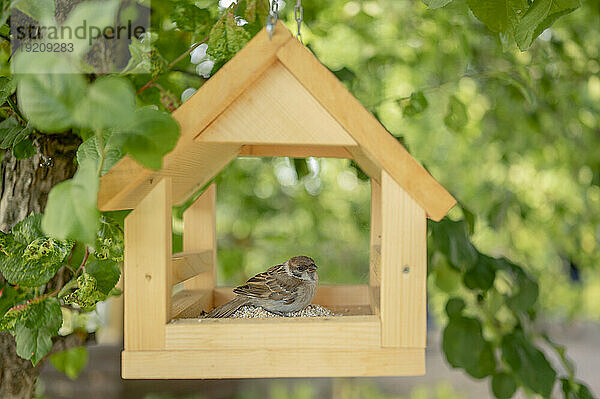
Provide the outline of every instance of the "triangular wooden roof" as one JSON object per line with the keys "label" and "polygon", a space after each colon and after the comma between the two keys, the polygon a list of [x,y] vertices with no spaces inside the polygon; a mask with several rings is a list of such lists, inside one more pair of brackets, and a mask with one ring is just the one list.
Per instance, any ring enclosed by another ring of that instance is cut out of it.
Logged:
{"label": "triangular wooden roof", "polygon": [[426,212],[429,218],[439,221],[457,202],[358,101],[314,55],[294,38],[280,22],[270,41],[264,29],[226,64],[187,101],[172,114],[181,126],[181,136],[175,149],[164,157],[162,170],[156,171],[146,169],[129,157],[122,158],[101,180],[98,205],[101,210],[133,209],[138,203],[164,175],[172,178],[174,204],[182,203],[239,155],[326,156],[355,159],[370,177],[380,182],[382,169],[389,173]]}

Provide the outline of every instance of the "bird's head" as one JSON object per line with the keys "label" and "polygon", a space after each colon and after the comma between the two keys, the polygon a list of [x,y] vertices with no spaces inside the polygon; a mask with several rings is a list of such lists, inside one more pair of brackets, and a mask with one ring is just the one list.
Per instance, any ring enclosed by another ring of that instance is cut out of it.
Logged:
{"label": "bird's head", "polygon": [[296,256],[286,261],[290,275],[303,280],[314,282],[318,281],[317,267],[313,259],[309,257],[305,256]]}

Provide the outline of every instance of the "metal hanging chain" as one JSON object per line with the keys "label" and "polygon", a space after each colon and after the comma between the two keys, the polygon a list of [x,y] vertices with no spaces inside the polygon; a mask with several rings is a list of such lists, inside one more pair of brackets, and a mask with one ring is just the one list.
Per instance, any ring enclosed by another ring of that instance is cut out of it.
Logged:
{"label": "metal hanging chain", "polygon": [[270,12],[267,18],[267,21],[266,28],[270,41],[271,39],[275,29],[276,24],[278,20],[279,15],[279,1],[277,0],[271,0],[271,3]]}
{"label": "metal hanging chain", "polygon": [[303,20],[303,8],[301,4],[301,0],[297,0],[296,6],[295,6],[294,10],[294,14],[295,20],[297,23],[297,37],[300,42],[303,43],[301,31],[301,27]]}

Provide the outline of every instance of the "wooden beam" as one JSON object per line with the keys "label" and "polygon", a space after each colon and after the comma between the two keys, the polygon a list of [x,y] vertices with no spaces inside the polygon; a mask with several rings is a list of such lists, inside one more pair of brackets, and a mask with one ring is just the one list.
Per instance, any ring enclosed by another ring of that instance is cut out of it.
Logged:
{"label": "wooden beam", "polygon": [[352,157],[365,173],[373,180],[377,182],[381,182],[381,167],[379,166],[369,158],[359,146],[357,147],[347,147],[347,151],[352,155]]}
{"label": "wooden beam", "polygon": [[170,319],[172,277],[171,266],[172,243],[171,222],[171,179],[162,179],[154,188],[125,219],[124,291],[126,292],[124,302],[124,345],[126,350],[162,350],[165,346],[165,325]]}
{"label": "wooden beam", "polygon": [[371,305],[375,314],[379,314],[380,308],[381,267],[381,254],[382,232],[382,216],[381,209],[382,205],[381,186],[377,181],[371,179],[371,215],[370,238],[370,272],[369,287],[370,299]]}
{"label": "wooden beam", "polygon": [[423,210],[400,186],[385,170],[382,174],[381,193],[382,200],[381,287],[380,297],[381,301],[382,345],[386,347],[426,347],[426,320],[427,308],[426,281],[427,277],[426,216]]}
{"label": "wooden beam", "polygon": [[[184,289],[189,290],[205,290],[212,291],[216,284],[217,247],[216,234],[216,186],[213,182],[183,214],[184,227],[183,238],[183,247],[184,251],[195,251],[208,253],[207,261],[208,267],[206,271],[189,280],[184,283]],[[203,296],[204,300],[201,305],[203,309],[208,310],[213,306],[212,295]]]}
{"label": "wooden beam", "polygon": [[242,319],[181,319],[167,325],[166,336],[166,350],[198,350],[212,348],[239,350],[251,348],[268,350],[283,349],[294,347],[302,347],[338,349],[365,348],[381,348],[381,340],[380,321],[377,316],[371,315],[351,316],[316,318],[288,318]]}
{"label": "wooden beam", "polygon": [[335,158],[343,158],[345,159],[352,158],[352,156],[345,147],[304,145],[300,146],[284,145],[243,145],[239,156],[281,157],[286,157],[303,158],[312,157]]}
{"label": "wooden beam", "polygon": [[313,97],[281,63],[275,62],[249,87],[217,118],[195,139],[200,142],[236,144],[279,145],[316,145],[339,146],[355,146],[356,142],[340,125]]}
{"label": "wooden beam", "polygon": [[196,252],[183,252],[174,254],[172,258],[172,284],[174,285],[195,277],[199,274],[212,271],[213,267],[213,252],[209,250]]}
{"label": "wooden beam", "polygon": [[212,290],[184,290],[173,295],[170,315],[172,319],[187,318],[193,318],[195,320],[201,315],[202,311],[207,311],[211,308],[205,304],[212,302]]}
{"label": "wooden beam", "polygon": [[433,220],[440,220],[456,204],[456,200],[421,166],[395,138],[391,136],[372,114],[363,107],[360,103],[327,68],[320,63],[309,50],[297,41],[291,40],[280,48],[277,54],[278,59],[358,143],[365,156],[374,164],[385,170],[414,198]]}
{"label": "wooden beam", "polygon": [[151,379],[231,378],[317,377],[382,376],[400,376],[423,375],[425,371],[425,352],[423,348],[379,349],[352,349],[342,350],[319,348],[293,348],[269,350],[251,348],[233,351],[229,349],[211,349],[192,351],[158,351],[140,352],[126,351],[122,352],[122,377],[126,379],[140,378]]}

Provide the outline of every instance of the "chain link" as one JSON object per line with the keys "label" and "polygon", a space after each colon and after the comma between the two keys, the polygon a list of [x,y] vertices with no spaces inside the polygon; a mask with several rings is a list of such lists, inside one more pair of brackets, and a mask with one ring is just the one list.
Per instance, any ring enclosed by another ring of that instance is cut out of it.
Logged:
{"label": "chain link", "polygon": [[300,42],[303,43],[301,31],[301,27],[303,20],[303,8],[301,4],[301,0],[297,0],[296,6],[295,6],[294,10],[294,14],[295,20],[297,23],[297,37]]}
{"label": "chain link", "polygon": [[271,3],[270,12],[267,18],[267,22],[266,26],[267,32],[269,36],[269,39],[271,39],[275,29],[276,24],[278,20],[279,8],[279,0],[271,0]]}

